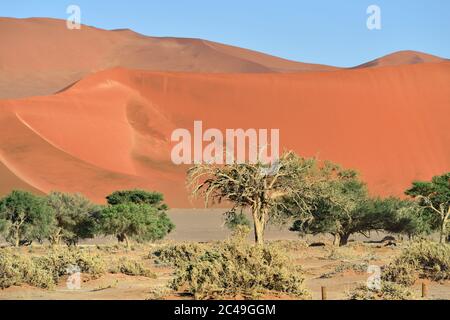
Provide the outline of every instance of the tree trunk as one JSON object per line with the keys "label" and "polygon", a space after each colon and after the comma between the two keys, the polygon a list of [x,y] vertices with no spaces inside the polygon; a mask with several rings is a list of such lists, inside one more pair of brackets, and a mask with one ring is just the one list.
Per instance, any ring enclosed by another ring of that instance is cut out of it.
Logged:
{"label": "tree trunk", "polygon": [[446,241],[446,221],[447,223],[446,219],[444,219],[441,221],[440,234],[440,243],[445,243]]}
{"label": "tree trunk", "polygon": [[20,224],[15,226],[14,227],[14,244],[16,248],[20,246]]}
{"label": "tree trunk", "polygon": [[[440,243],[445,243],[446,241],[447,232],[446,227],[447,222],[450,215],[450,205],[447,210],[447,213],[443,214],[441,224]],[[450,238],[450,235],[449,236]]]}
{"label": "tree trunk", "polygon": [[62,231],[60,227],[57,232],[49,237],[50,242],[52,246],[60,245],[61,241],[61,233]]}
{"label": "tree trunk", "polygon": [[254,222],[254,229],[255,243],[258,245],[263,245],[264,243],[264,239],[265,219],[265,210],[261,209],[259,205],[257,205],[252,209],[252,214]]}
{"label": "tree trunk", "polygon": [[339,246],[343,246],[347,245],[350,234],[344,234],[340,236]]}
{"label": "tree trunk", "polygon": [[15,246],[17,249],[20,245],[20,235],[18,231],[16,231],[15,238]]}
{"label": "tree trunk", "polygon": [[263,245],[264,243],[264,238],[263,240],[264,234],[264,226],[262,222],[258,220],[255,220],[254,223],[254,227],[255,243],[259,245]]}
{"label": "tree trunk", "polygon": [[333,244],[334,246],[338,246],[340,245],[340,241],[341,239],[340,234],[336,233],[337,234],[333,234],[334,238],[333,240]]}
{"label": "tree trunk", "polygon": [[122,235],[124,236],[124,239],[126,243],[127,250],[131,249],[130,248],[130,243],[127,235],[126,234]]}

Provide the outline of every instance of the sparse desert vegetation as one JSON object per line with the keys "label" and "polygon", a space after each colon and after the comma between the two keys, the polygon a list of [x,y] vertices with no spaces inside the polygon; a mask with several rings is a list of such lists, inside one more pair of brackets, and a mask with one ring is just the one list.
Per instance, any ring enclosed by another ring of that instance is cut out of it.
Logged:
{"label": "sparse desert vegetation", "polygon": [[264,246],[257,246],[249,244],[242,237],[234,236],[231,240],[207,245],[174,245],[155,252],[156,257],[176,268],[175,274],[170,286],[174,290],[184,290],[193,295],[195,299],[218,298],[256,298],[265,294],[278,295],[282,294],[302,299],[309,297],[309,293],[304,288],[304,278],[300,266],[296,266],[276,244]]}
{"label": "sparse desert vegetation", "polygon": [[[413,282],[404,283],[400,277],[386,279],[384,272],[410,252],[416,244],[398,242],[397,247],[387,247],[379,243],[351,243],[347,246],[336,248],[329,239],[322,247],[309,247],[310,243],[303,240],[271,241],[264,247],[256,246],[250,242],[218,241],[206,243],[177,242],[163,240],[152,244],[133,245],[131,250],[122,245],[80,245],[76,248],[59,247],[55,250],[48,245],[35,244],[27,248],[5,248],[0,250],[0,299],[195,299],[321,299],[321,287],[327,287],[329,299],[421,299],[421,285],[424,281],[429,287],[429,299],[449,299],[450,281],[442,278],[436,279],[434,273],[418,273]],[[68,290],[66,283],[69,276],[67,266],[73,263],[83,266],[81,276],[81,290]],[[381,289],[371,289],[367,288],[367,281],[371,274],[367,272],[369,265],[381,266],[382,272]]]}
{"label": "sparse desert vegetation", "polygon": [[[422,298],[418,286],[425,282],[431,286],[434,298],[449,299],[450,282],[450,245],[445,243],[448,204],[449,175],[442,175],[427,183],[416,182],[406,192],[412,199],[372,197],[357,173],[328,162],[321,163],[313,159],[304,159],[289,151],[282,156],[275,172],[268,173],[262,164],[238,164],[219,166],[196,165],[189,172],[188,179],[194,194],[203,197],[206,203],[225,200],[235,205],[224,214],[225,225],[231,232],[229,239],[223,241],[195,242],[176,242],[163,239],[176,227],[167,214],[168,208],[161,193],[142,190],[115,191],[106,198],[107,205],[95,205],[82,195],[53,192],[46,196],[38,196],[22,191],[15,191],[0,200],[0,231],[9,245],[0,250],[0,297],[9,298],[22,294],[29,297],[58,298],[62,295],[83,298],[116,298],[125,290],[133,292],[126,298],[163,299],[319,299],[324,287],[328,288],[331,299],[393,300]],[[265,230],[268,224],[291,226],[289,231],[300,236],[310,236],[310,240],[270,241],[265,240]],[[83,279],[82,290],[66,290],[65,285],[75,269]],[[117,244],[84,245],[82,241],[104,235],[116,238]],[[379,241],[356,241],[349,239],[357,233],[367,237],[376,232],[391,233]],[[432,232],[439,233],[439,243],[428,239]],[[247,241],[253,226],[255,242]],[[377,285],[369,284],[369,278],[374,278]]]}

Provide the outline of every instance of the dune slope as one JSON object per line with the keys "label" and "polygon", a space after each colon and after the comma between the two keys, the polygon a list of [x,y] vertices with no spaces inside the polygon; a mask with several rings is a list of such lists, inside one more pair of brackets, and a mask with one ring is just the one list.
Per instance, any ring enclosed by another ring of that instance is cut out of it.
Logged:
{"label": "dune slope", "polygon": [[326,71],[338,69],[333,67],[291,61],[253,51],[199,39],[146,37],[129,30],[109,31],[83,25],[80,30],[71,30],[67,29],[65,20],[42,18],[18,19],[0,17],[0,98],[17,98],[38,95],[46,95],[56,92],[91,73],[118,66],[123,67],[159,71],[212,72],[226,73],[233,72],[248,72],[252,73],[273,72]]}
{"label": "dune slope", "polygon": [[0,141],[1,182],[0,189],[2,193],[14,187],[24,187],[45,192],[55,189],[73,192],[83,192],[99,203],[109,191],[126,188],[139,187],[158,190],[165,193],[171,207],[185,207],[190,205],[185,187],[185,166],[174,166],[170,159],[172,131],[177,128],[192,129],[194,120],[202,120],[205,128],[217,128],[223,131],[228,128],[280,129],[282,149],[292,149],[304,156],[315,156],[337,162],[360,171],[373,193],[384,195],[400,195],[413,179],[426,179],[450,169],[450,131],[447,126],[450,115],[450,62],[443,62],[325,72],[249,74],[206,74],[154,72],[117,68],[95,73],[56,95],[15,100],[0,100],[0,125],[3,129]]}
{"label": "dune slope", "polygon": [[[52,94],[65,88],[93,73],[116,67],[139,69],[153,71],[223,73],[271,73],[332,71],[339,70],[337,67],[292,61],[250,50],[200,39],[164,37],[152,37],[141,35],[130,30],[105,30],[83,25],[80,30],[68,30],[64,20],[41,18],[17,19],[0,17],[0,98],[19,98]],[[356,67],[360,68],[401,65],[444,61],[445,59],[414,51],[400,51]]]}

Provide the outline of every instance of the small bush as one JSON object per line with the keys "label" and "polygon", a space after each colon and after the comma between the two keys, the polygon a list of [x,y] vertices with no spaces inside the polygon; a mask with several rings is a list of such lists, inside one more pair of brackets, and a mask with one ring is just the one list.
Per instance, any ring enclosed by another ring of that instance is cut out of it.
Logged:
{"label": "small bush", "polygon": [[397,261],[396,263],[392,263],[384,269],[383,267],[382,280],[389,281],[406,286],[412,286],[418,278],[418,275],[414,267],[410,264],[403,261]]}
{"label": "small bush", "polygon": [[349,293],[349,299],[354,300],[417,300],[418,298],[412,291],[402,285],[390,282],[382,281],[380,290],[374,289],[370,289],[365,285],[361,285],[359,286]]}
{"label": "small bush", "polygon": [[116,263],[110,270],[111,273],[120,273],[125,274],[131,276],[142,276],[152,278],[156,278],[156,274],[144,266],[142,262],[136,260],[132,260],[122,257]]}
{"label": "small bush", "polygon": [[237,225],[232,229],[231,238],[230,240],[244,243],[245,242],[246,242],[250,233],[252,229],[249,226],[245,225]]}
{"label": "small bush", "polygon": [[245,226],[249,228],[251,228],[251,223],[247,216],[242,212],[239,213],[232,211],[226,215],[225,222],[225,226],[229,229],[233,231],[236,227],[241,226]]}
{"label": "small bush", "polygon": [[55,283],[51,273],[47,270],[40,268],[32,259],[12,252],[8,250],[0,250],[0,288],[3,289],[16,285],[21,285],[26,284],[37,287],[47,289],[54,287]]}
{"label": "small bush", "polygon": [[276,246],[277,246],[282,250],[285,252],[304,252],[308,247],[308,245],[306,241],[300,240],[274,240],[276,241],[271,241],[271,245]]}
{"label": "small bush", "polygon": [[364,263],[351,263],[345,262],[347,263],[342,263],[335,267],[334,271],[329,272],[321,275],[321,278],[330,278],[344,272],[352,270],[353,271],[359,273],[363,273],[367,272],[368,264]]}
{"label": "small bush", "polygon": [[179,250],[172,250],[176,253],[171,255],[177,266],[176,274],[171,286],[175,290],[184,289],[193,294],[196,299],[203,299],[238,296],[255,298],[264,293],[282,293],[304,298],[309,296],[303,286],[304,279],[299,268],[288,261],[287,257],[271,246],[265,247],[241,244],[235,241],[229,241],[222,244],[218,244],[207,248],[193,248],[189,247],[189,251],[184,247]]}
{"label": "small bush", "polygon": [[195,262],[203,255],[204,255],[208,247],[205,245],[193,243],[184,243],[177,245],[171,245],[161,248],[157,250],[152,253],[156,258],[154,263],[175,266],[176,267]]}
{"label": "small bush", "polygon": [[422,278],[426,278],[437,281],[450,279],[450,245],[446,244],[440,244],[428,241],[422,241],[412,244],[403,250],[400,256],[397,258],[383,270],[383,280],[390,281],[406,285],[412,285],[418,277]]}
{"label": "small bush", "polygon": [[105,264],[102,258],[98,255],[89,253],[77,248],[68,248],[63,247],[59,248],[53,248],[47,255],[36,258],[36,262],[41,268],[50,271],[56,284],[61,276],[68,274],[68,268],[73,267],[78,267],[82,273],[88,274],[95,278],[98,277],[105,272]]}

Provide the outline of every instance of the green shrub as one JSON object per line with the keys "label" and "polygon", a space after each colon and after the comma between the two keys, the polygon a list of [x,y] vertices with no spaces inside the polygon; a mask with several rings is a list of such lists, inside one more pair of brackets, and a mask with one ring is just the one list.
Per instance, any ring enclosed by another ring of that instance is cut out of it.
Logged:
{"label": "green shrub", "polygon": [[390,282],[382,281],[380,290],[374,289],[370,289],[365,285],[361,285],[359,286],[349,293],[349,299],[354,300],[417,300],[418,298],[412,291],[402,285]]}
{"label": "green shrub", "polygon": [[233,231],[236,227],[242,226],[251,227],[251,222],[246,215],[242,211],[238,213],[234,211],[231,211],[226,214],[225,219],[225,226],[229,229]]}
{"label": "green shrub", "polygon": [[16,285],[18,286],[24,284],[47,289],[54,287],[55,283],[51,273],[47,270],[43,269],[35,263],[35,261],[28,257],[14,253],[6,249],[0,250],[0,288],[3,289]]}
{"label": "green shrub", "polygon": [[136,260],[132,260],[122,257],[115,264],[109,271],[112,273],[120,273],[125,274],[131,276],[142,276],[152,278],[156,278],[156,274],[149,269],[144,266],[142,262]]}
{"label": "green shrub", "polygon": [[397,258],[383,270],[383,280],[390,281],[406,285],[412,285],[418,277],[422,278],[426,278],[437,281],[450,279],[450,245],[446,244],[440,244],[428,241],[421,241],[412,244],[403,250],[400,256]]}
{"label": "green shrub", "polygon": [[208,248],[187,247],[185,246],[180,249],[172,249],[173,254],[166,256],[178,266],[171,287],[175,290],[185,289],[197,299],[204,299],[226,297],[234,297],[255,298],[264,293],[285,294],[303,298],[310,296],[303,287],[304,279],[300,269],[292,264],[285,255],[271,246],[266,247],[241,244],[235,241],[230,241],[220,244],[214,245]]}

